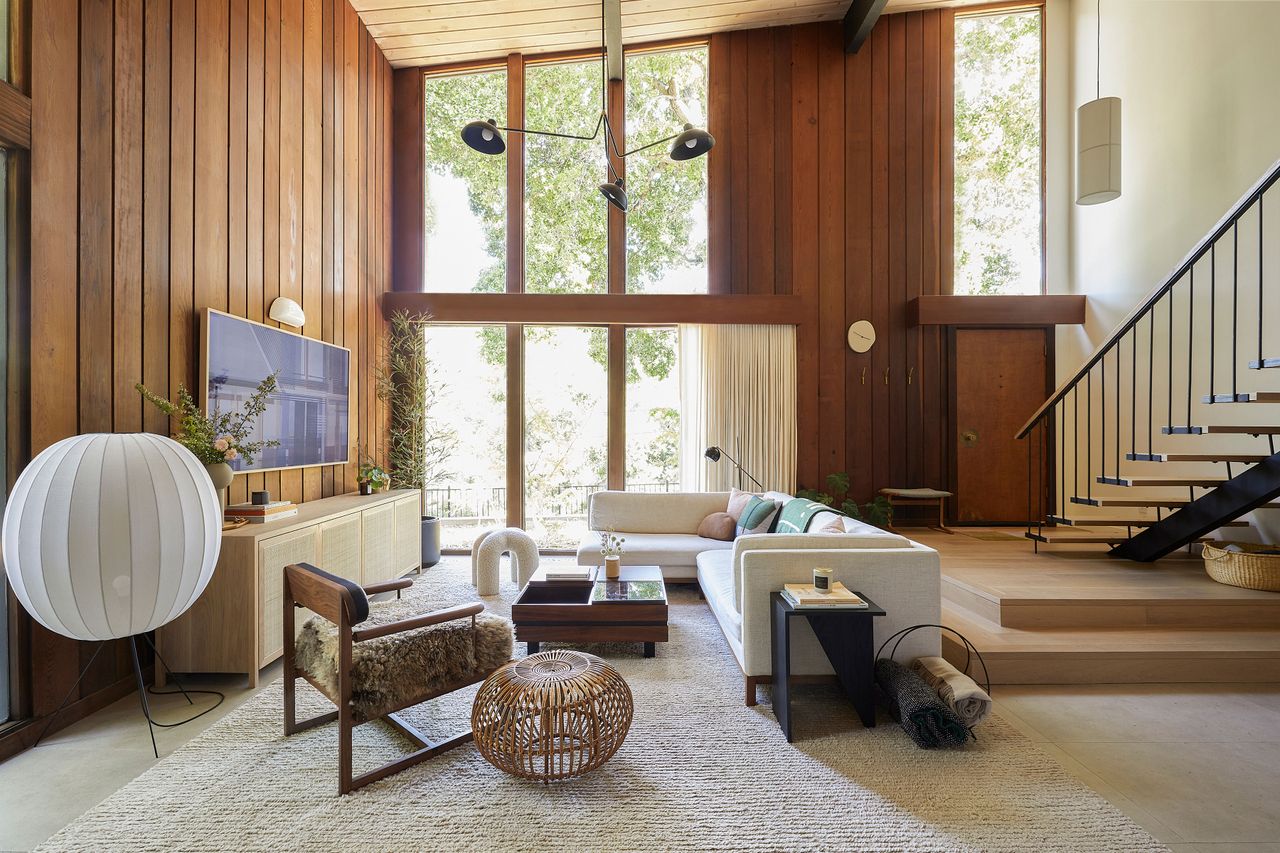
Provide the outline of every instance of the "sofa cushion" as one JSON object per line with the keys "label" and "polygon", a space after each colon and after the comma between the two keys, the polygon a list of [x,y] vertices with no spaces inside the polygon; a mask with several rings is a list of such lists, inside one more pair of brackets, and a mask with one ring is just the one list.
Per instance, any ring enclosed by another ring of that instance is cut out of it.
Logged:
{"label": "sofa cushion", "polygon": [[737,523],[737,535],[765,533],[770,530],[781,508],[779,503],[757,497],[752,497],[748,501]]}
{"label": "sofa cushion", "polygon": [[[621,561],[623,565],[646,565],[692,567],[696,565],[696,558],[699,552],[722,549],[728,551],[732,549],[732,542],[710,539],[691,534],[632,533],[628,531]],[[599,565],[601,561],[598,539],[594,534],[587,534],[578,547],[578,565]]]}
{"label": "sofa cushion", "polygon": [[589,528],[596,531],[609,530],[627,534],[630,543],[630,534],[641,533],[653,534],[672,533],[695,535],[701,521],[712,512],[725,511],[729,496],[728,492],[705,492],[651,493],[612,491],[602,491],[591,494],[589,500]]}
{"label": "sofa cushion", "polygon": [[708,515],[699,526],[697,533],[700,537],[722,541],[731,541],[735,536],[736,525],[735,520],[729,512],[716,512]]}
{"label": "sofa cushion", "polygon": [[728,550],[702,552],[697,557],[697,579],[710,608],[716,616],[726,634],[731,635],[735,638],[741,638],[741,615],[735,603],[733,557],[732,552]]}

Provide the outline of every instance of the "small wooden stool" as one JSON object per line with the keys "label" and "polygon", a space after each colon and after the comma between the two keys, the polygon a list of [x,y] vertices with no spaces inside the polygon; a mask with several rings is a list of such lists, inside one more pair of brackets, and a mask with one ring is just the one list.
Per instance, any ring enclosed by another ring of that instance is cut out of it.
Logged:
{"label": "small wooden stool", "polygon": [[919,506],[938,507],[938,522],[936,526],[930,525],[930,529],[935,529],[948,534],[954,534],[945,524],[945,500],[953,494],[948,491],[925,488],[884,488],[880,490],[882,495],[886,496],[891,507],[906,506]]}

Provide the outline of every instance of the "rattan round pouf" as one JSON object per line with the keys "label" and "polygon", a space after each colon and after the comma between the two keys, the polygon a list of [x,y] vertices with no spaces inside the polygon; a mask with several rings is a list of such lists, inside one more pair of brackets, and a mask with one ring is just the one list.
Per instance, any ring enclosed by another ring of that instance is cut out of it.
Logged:
{"label": "rattan round pouf", "polygon": [[628,733],[633,713],[633,698],[629,686],[614,668],[598,656],[571,650],[552,650],[509,663],[490,675],[480,687],[473,705],[472,726],[475,743],[483,757],[499,769],[518,777],[546,782],[578,776],[602,765],[616,753]]}

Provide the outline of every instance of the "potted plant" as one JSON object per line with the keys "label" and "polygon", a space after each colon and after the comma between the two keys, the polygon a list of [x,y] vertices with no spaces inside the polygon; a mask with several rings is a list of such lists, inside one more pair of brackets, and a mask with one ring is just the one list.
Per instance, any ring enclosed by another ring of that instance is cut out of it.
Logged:
{"label": "potted plant", "polygon": [[853,518],[884,529],[890,528],[893,520],[892,506],[884,495],[877,495],[873,500],[861,505],[848,495],[850,480],[849,475],[844,472],[830,474],[825,478],[829,492],[806,489],[797,490],[797,496],[822,503]]}
{"label": "potted plant", "polygon": [[620,577],[620,561],[625,541],[625,537],[619,537],[613,529],[600,532],[601,544],[601,553],[604,559],[605,573],[606,578],[613,579]]}
{"label": "potted plant", "polygon": [[390,478],[384,469],[371,460],[366,460],[360,464],[357,475],[357,482],[360,495],[370,495],[377,491],[381,491],[389,486]]}
{"label": "potted plant", "polygon": [[230,462],[242,459],[244,465],[252,465],[255,457],[264,448],[280,445],[278,440],[250,441],[250,434],[266,409],[269,396],[277,387],[276,373],[263,379],[238,411],[205,413],[201,411],[185,386],[179,385],[177,401],[173,402],[152,392],[141,383],[136,383],[135,388],[147,401],[178,422],[178,433],[173,437],[203,463],[216,489],[220,492],[230,485],[234,476]]}

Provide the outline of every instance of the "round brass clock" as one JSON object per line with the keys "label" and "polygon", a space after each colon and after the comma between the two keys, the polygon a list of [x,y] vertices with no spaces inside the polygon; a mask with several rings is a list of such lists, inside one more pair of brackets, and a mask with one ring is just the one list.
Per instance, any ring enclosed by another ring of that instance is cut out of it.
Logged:
{"label": "round brass clock", "polygon": [[876,332],[872,323],[867,320],[859,320],[850,325],[847,337],[849,346],[854,352],[865,353],[872,347],[876,339]]}

